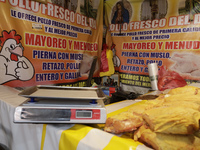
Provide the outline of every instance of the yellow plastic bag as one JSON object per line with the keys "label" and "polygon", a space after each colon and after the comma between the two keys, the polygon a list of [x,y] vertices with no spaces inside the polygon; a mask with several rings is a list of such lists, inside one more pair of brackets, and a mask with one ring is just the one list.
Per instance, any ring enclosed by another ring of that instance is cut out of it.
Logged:
{"label": "yellow plastic bag", "polygon": [[[105,49],[108,47],[105,45],[104,46],[104,51],[103,49],[101,57],[102,56],[103,57],[107,57],[103,59],[106,61],[102,62],[101,63],[102,67],[103,65],[107,65],[107,66],[103,68],[106,68],[108,66],[108,68],[104,70],[106,70],[107,71],[101,70],[100,75],[100,77],[107,76],[112,76],[110,75],[114,74],[115,70],[113,62],[113,54],[112,50]],[[104,54],[106,50],[106,55],[107,56],[103,55],[103,52]],[[108,60],[105,60],[106,59]],[[108,64],[105,64],[106,63]]]}

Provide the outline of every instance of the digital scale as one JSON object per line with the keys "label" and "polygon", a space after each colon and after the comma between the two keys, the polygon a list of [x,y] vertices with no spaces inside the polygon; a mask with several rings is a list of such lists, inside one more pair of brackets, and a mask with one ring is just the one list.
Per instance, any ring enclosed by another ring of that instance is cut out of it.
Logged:
{"label": "digital scale", "polygon": [[15,108],[14,117],[14,122],[17,123],[105,123],[106,119],[106,111],[103,100],[105,96],[101,89],[97,88],[89,87],[71,87],[49,86],[39,85],[27,89],[18,94],[29,99],[23,103]]}

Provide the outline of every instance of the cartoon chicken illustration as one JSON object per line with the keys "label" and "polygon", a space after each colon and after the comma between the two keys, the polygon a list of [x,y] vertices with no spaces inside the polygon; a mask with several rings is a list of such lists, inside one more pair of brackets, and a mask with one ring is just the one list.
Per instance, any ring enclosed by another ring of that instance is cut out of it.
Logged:
{"label": "cartoon chicken illustration", "polygon": [[34,75],[34,68],[32,64],[23,54],[24,49],[21,43],[20,44],[21,36],[17,34],[15,30],[10,30],[12,31],[8,32],[4,30],[3,32],[2,30],[2,35],[0,38],[0,44],[1,48],[0,53],[0,84],[4,84],[5,83],[13,80],[17,80],[26,81],[32,79]]}

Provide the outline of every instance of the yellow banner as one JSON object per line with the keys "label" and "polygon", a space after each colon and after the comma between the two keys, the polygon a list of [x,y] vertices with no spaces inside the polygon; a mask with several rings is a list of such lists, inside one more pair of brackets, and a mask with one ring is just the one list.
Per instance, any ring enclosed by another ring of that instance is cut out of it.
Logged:
{"label": "yellow banner", "polygon": [[195,82],[200,79],[200,69],[199,65],[200,51],[200,41],[199,43],[200,35],[199,33],[200,29],[200,3],[196,0],[181,0],[177,1],[171,0],[106,0],[105,4],[106,14],[106,21],[108,28],[107,37],[109,37],[113,40],[107,40],[107,42],[113,51],[113,57],[115,69],[120,72],[121,82],[122,84],[126,85],[151,88],[147,65],[154,62],[158,64],[158,67],[165,66],[169,70],[178,72],[188,83]]}
{"label": "yellow banner", "polygon": [[[0,29],[0,84],[3,84],[15,87],[19,87],[46,84],[71,83],[79,81],[83,81],[87,79],[94,56],[98,56],[100,54],[101,50],[103,31],[103,3],[99,0],[71,1],[69,2],[64,0],[60,1],[48,0],[46,3],[28,0],[0,0],[0,19],[1,17]],[[99,67],[97,66],[93,76],[97,77],[99,73]]]}

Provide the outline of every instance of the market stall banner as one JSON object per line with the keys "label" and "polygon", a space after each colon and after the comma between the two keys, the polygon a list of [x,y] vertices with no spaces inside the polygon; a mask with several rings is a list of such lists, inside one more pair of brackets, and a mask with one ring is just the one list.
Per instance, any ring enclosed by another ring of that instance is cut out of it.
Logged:
{"label": "market stall banner", "polygon": [[148,73],[148,64],[153,63],[157,63],[158,67],[165,66],[170,71],[175,71],[189,83],[198,81],[200,78],[200,67],[199,63],[200,55],[200,33],[199,35],[200,27],[200,3],[196,0],[180,0],[176,1],[172,0],[105,0],[105,6],[107,29],[107,37],[111,37],[107,42],[113,52],[113,60],[116,70],[120,72],[121,83],[124,85],[138,87],[149,88],[151,87],[150,80]]}
{"label": "market stall banner", "polygon": [[[0,16],[1,20],[0,25],[0,84],[8,85],[14,87],[22,87],[47,84],[72,83],[78,82],[77,86],[83,86],[84,82],[79,82],[87,80],[94,56],[98,56],[101,51],[103,31],[103,2],[99,0],[86,0],[82,1],[78,0],[69,1],[61,0],[36,1],[26,0],[0,0]],[[99,73],[98,63],[94,73],[94,77],[98,77]]]}

